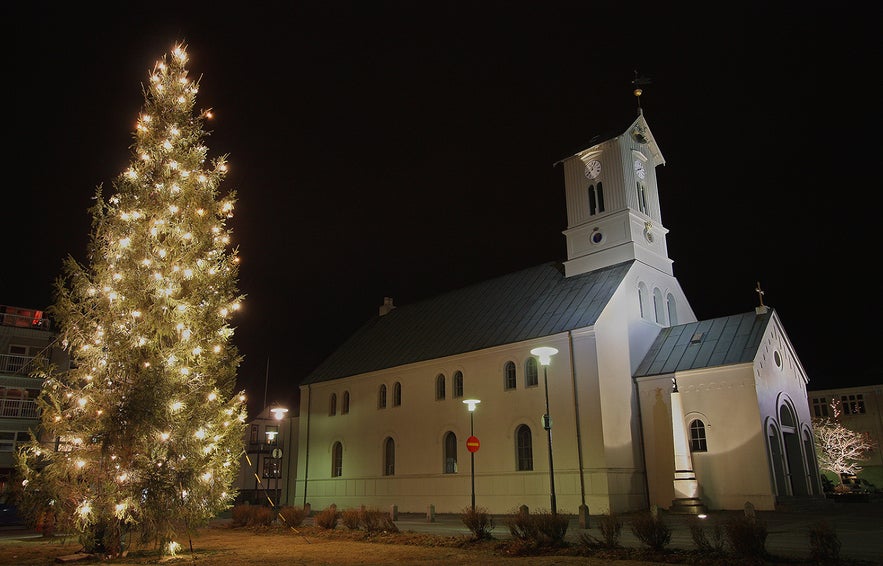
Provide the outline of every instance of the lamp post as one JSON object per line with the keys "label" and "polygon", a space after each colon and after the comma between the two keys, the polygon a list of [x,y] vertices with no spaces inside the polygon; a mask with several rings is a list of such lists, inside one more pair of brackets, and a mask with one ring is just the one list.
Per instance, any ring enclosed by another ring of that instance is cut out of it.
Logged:
{"label": "lamp post", "polygon": [[475,510],[475,475],[474,456],[479,447],[478,440],[474,435],[474,412],[476,407],[481,401],[477,399],[465,399],[462,403],[467,404],[470,417],[470,436],[467,440],[467,448],[470,452],[471,468],[471,508],[474,513]]}
{"label": "lamp post", "polygon": [[537,356],[544,372],[545,404],[545,413],[543,416],[543,427],[547,432],[549,464],[551,513],[557,515],[556,495],[555,491],[554,474],[552,442],[552,424],[549,412],[549,399],[547,369],[552,356],[558,353],[557,348],[547,347],[539,347],[531,350],[531,354]]}
{"label": "lamp post", "polygon": [[[276,491],[275,506],[280,508],[280,498],[281,494],[280,485],[280,479],[282,462],[278,461],[274,467],[274,474],[276,482]],[[270,412],[278,423],[277,428],[277,435],[281,426],[281,422],[284,418],[289,409],[277,405],[270,409]],[[280,461],[284,454],[284,434],[281,437],[280,447],[273,450],[272,457]]]}

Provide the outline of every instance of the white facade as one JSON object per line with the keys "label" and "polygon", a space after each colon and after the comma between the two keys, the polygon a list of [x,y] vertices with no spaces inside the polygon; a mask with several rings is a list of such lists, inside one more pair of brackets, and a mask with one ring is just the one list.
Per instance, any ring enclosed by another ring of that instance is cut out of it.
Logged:
{"label": "white facade", "polygon": [[[556,279],[534,293],[506,287],[507,278],[467,296],[461,290],[417,305],[397,308],[387,299],[378,316],[301,384],[295,471],[282,500],[319,509],[329,506],[386,508],[395,505],[402,512],[457,513],[470,505],[473,478],[476,505],[501,515],[526,504],[533,511],[553,507],[553,490],[558,512],[575,514],[586,506],[594,513],[633,511],[655,504],[667,509],[672,503],[674,467],[670,394],[672,377],[679,382],[687,428],[699,415],[705,424],[707,451],[693,455],[701,495],[709,508],[734,509],[750,501],[759,509],[773,509],[779,496],[813,496],[821,492],[812,448],[801,441],[810,431],[805,399],[807,379],[775,313],[768,320],[749,362],[715,362],[676,371],[638,371],[665,336],[664,330],[699,324],[675,276],[665,242],[655,168],[665,162],[642,114],[621,135],[602,141],[563,161],[567,208],[567,257]],[[549,444],[543,425],[546,402],[543,367],[539,367],[536,382],[528,383],[532,348],[548,345],[559,350],[547,368],[554,476],[550,479]],[[460,325],[457,315],[468,315],[476,309],[458,310],[465,299],[495,304],[485,318]],[[481,448],[474,455],[474,476],[466,441],[473,429]],[[463,399],[481,399],[472,420]],[[584,316],[582,325],[567,320],[571,312]],[[596,311],[586,307],[604,295]]]}
{"label": "white facade", "polygon": [[802,400],[806,393],[806,376],[774,312],[756,357],[752,362],[686,371],[638,379],[647,467],[650,502],[664,508],[670,505],[674,496],[671,474],[674,464],[670,433],[672,422],[670,403],[672,377],[676,378],[683,404],[683,425],[689,430],[692,423],[701,422],[706,433],[707,450],[692,452],[692,461],[703,501],[712,509],[739,509],[749,501],[759,510],[774,510],[778,496],[820,496],[821,489],[813,446],[809,412]]}

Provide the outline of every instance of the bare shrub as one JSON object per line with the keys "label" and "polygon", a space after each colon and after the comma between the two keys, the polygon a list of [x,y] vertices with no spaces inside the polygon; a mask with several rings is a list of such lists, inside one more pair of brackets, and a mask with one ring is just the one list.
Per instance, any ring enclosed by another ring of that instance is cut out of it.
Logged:
{"label": "bare shrub", "polygon": [[569,523],[569,517],[564,514],[553,514],[544,510],[531,514],[522,510],[518,510],[507,520],[507,525],[512,536],[525,541],[531,541],[537,546],[559,546],[563,544]]}
{"label": "bare shrub", "polygon": [[231,523],[233,527],[242,527],[248,525],[251,513],[250,511],[251,505],[237,505],[233,507],[231,517]]}
{"label": "bare shrub", "polygon": [[250,514],[248,526],[268,526],[272,524],[275,518],[275,513],[272,508],[261,505],[250,506]]}
{"label": "bare shrub", "polygon": [[610,512],[599,517],[598,522],[598,527],[601,534],[600,538],[594,536],[588,533],[582,532],[577,537],[577,544],[587,550],[592,551],[600,549],[613,549],[621,547],[619,542],[623,523],[615,513]]}
{"label": "bare shrub", "polygon": [[754,517],[739,515],[729,520],[725,526],[725,530],[729,544],[733,552],[739,557],[753,559],[763,559],[766,555],[765,544],[768,532],[764,522]]}
{"label": "bare shrub", "polygon": [[279,513],[282,519],[287,526],[296,527],[302,524],[306,516],[305,508],[293,506],[284,506],[280,509]]}
{"label": "bare shrub", "polygon": [[725,542],[724,531],[720,524],[712,524],[707,535],[706,533],[706,525],[703,519],[697,519],[691,522],[690,527],[691,537],[698,551],[706,555],[714,555],[719,556],[724,554]]}
{"label": "bare shrub", "polygon": [[359,515],[361,524],[365,531],[369,533],[386,532],[399,532],[399,530],[388,513],[378,509],[368,509],[362,508]]}
{"label": "bare shrub", "polygon": [[661,517],[648,511],[635,515],[632,521],[631,530],[641,543],[654,550],[662,550],[670,543],[672,534],[670,529],[663,521]]}
{"label": "bare shrub", "polygon": [[511,513],[507,520],[507,526],[511,535],[519,540],[528,541],[536,541],[538,537],[537,527],[530,514],[522,509],[518,509]]}
{"label": "bare shrub", "polygon": [[810,526],[809,533],[811,557],[816,563],[823,564],[837,564],[840,560],[840,555],[841,543],[838,536],[832,526],[827,521],[820,521]]}
{"label": "bare shrub", "polygon": [[494,517],[488,513],[486,508],[478,507],[474,509],[471,507],[467,507],[461,511],[461,519],[463,523],[472,533],[475,540],[492,539],[491,533],[495,526]]}
{"label": "bare shrub", "polygon": [[343,510],[340,514],[340,521],[348,530],[359,530],[361,523],[361,510],[359,509],[350,508]]}
{"label": "bare shrub", "polygon": [[314,521],[315,525],[321,528],[330,530],[336,528],[341,514],[334,505],[323,510],[314,516]]}

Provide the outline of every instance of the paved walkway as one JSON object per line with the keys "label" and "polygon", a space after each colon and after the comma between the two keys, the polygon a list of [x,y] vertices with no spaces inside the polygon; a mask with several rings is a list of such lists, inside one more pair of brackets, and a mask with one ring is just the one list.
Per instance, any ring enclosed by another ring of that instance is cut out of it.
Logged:
{"label": "paved walkway", "polygon": [[[810,553],[808,528],[825,520],[835,531],[842,545],[840,554],[843,559],[866,560],[883,564],[883,501],[869,503],[853,503],[835,504],[823,511],[756,511],[755,516],[767,525],[766,551],[775,556],[784,557],[808,558]],[[437,515],[435,522],[428,522],[423,514],[400,514],[396,523],[401,531],[430,532],[446,535],[471,535],[457,514]],[[690,524],[697,519],[692,516],[672,514],[660,510],[665,524],[672,530],[671,548],[690,550],[695,548],[690,531]],[[601,540],[598,516],[590,516],[589,529],[580,529],[577,517],[573,516],[565,539],[574,543],[582,532]],[[643,546],[629,529],[630,514],[621,515],[623,522],[620,542],[622,546],[637,548]],[[724,525],[728,519],[741,515],[743,511],[719,511],[710,513],[705,520],[710,527],[716,524]],[[510,538],[505,516],[495,516],[495,527],[491,534],[498,539]]]}

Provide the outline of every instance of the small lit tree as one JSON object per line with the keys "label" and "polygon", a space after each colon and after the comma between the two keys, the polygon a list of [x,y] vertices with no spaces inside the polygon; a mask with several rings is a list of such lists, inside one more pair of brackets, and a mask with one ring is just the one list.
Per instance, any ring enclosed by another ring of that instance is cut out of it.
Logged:
{"label": "small lit tree", "polygon": [[857,473],[861,461],[865,460],[869,452],[874,448],[874,444],[867,434],[854,431],[842,425],[840,421],[840,410],[836,401],[832,401],[833,417],[817,418],[813,420],[813,428],[819,468],[835,473],[842,484],[843,480],[843,474],[851,475]]}
{"label": "small lit tree", "polygon": [[238,260],[226,222],[232,215],[235,193],[221,197],[217,191],[227,169],[224,157],[207,162],[203,124],[210,113],[193,111],[199,83],[188,78],[186,49],[180,44],[157,63],[144,90],[145,104],[137,122],[130,166],[113,183],[114,191],[106,201],[99,185],[94,203],[87,266],[68,257],[56,286],[56,298],[51,310],[72,363],[70,368],[47,368],[40,403],[43,437],[54,440],[50,445],[35,437],[17,453],[24,505],[33,518],[50,510],[60,528],[76,529],[86,550],[108,556],[120,555],[130,535],[139,534],[141,543],[153,542],[169,555],[181,547],[175,537],[200,526],[233,503],[246,418],[245,395],[233,392],[240,360],[229,321],[243,299],[237,290]]}

